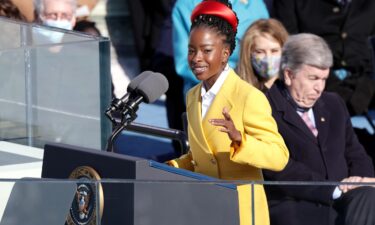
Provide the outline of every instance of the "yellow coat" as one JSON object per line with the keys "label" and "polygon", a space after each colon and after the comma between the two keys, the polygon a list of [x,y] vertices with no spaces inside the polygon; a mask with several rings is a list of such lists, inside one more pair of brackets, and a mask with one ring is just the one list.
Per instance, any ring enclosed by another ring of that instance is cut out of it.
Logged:
{"label": "yellow coat", "polygon": [[[262,168],[277,171],[282,170],[288,162],[289,154],[284,142],[281,136],[278,132],[277,126],[271,114],[271,108],[268,101],[262,92],[240,79],[232,69],[207,112],[205,117],[202,121],[201,114],[201,83],[192,88],[189,92],[187,98],[188,132],[190,148],[189,153],[169,162],[170,165],[225,180],[236,180],[263,181]],[[207,119],[219,118],[223,118],[222,111],[224,107],[227,107],[236,127],[242,133],[242,142],[240,146],[235,149],[231,145],[231,141],[226,133],[220,132],[218,128],[209,123]],[[251,212],[251,189],[250,185],[241,185],[237,187],[239,195],[240,221],[240,225],[250,225],[252,219]],[[265,193],[262,185],[255,185],[255,224],[265,225],[269,224],[268,208]]]}

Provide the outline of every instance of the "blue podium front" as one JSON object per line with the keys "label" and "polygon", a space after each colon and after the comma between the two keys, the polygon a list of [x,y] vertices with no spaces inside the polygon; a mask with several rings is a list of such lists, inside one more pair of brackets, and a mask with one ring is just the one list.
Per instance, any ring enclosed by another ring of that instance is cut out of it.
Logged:
{"label": "blue podium front", "polygon": [[174,168],[162,163],[124,155],[79,147],[60,144],[47,144],[45,147],[42,172],[42,178],[49,178],[66,179],[72,176],[72,172],[81,167],[93,168],[100,177],[102,192],[101,204],[103,209],[100,220],[102,225],[153,225],[157,224],[166,225],[190,225],[194,224],[217,225],[240,225],[238,193],[237,186],[203,175],[180,169]]}

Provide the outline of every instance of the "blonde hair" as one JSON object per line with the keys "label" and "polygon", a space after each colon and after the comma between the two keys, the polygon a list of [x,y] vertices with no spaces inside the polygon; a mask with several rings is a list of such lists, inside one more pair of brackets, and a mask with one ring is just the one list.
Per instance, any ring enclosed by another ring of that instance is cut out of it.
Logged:
{"label": "blonde hair", "polygon": [[261,36],[265,37],[267,35],[273,37],[280,45],[282,48],[288,37],[288,33],[283,25],[278,20],[270,18],[272,19],[261,19],[256,21],[248,28],[243,37],[241,42],[240,49],[240,54],[239,61],[237,67],[237,72],[242,79],[248,82],[257,88],[261,90],[264,88],[264,83],[268,80],[265,80],[257,75],[254,71],[251,62],[251,53],[254,47],[254,41],[256,37]]}

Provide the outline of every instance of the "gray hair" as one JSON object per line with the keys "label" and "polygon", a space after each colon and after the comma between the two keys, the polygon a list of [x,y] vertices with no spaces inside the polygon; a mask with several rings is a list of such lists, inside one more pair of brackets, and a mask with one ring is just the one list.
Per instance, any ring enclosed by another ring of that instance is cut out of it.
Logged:
{"label": "gray hair", "polygon": [[36,16],[37,14],[39,17],[44,10],[44,3],[47,1],[64,1],[70,4],[72,8],[74,15],[76,10],[77,4],[77,0],[33,0],[34,8]]}
{"label": "gray hair", "polygon": [[313,34],[305,33],[300,33],[302,34],[291,35],[286,42],[283,47],[280,66],[280,79],[284,81],[284,72],[287,67],[290,70],[294,73],[298,72],[302,65],[307,65],[319,68],[320,69],[329,69],[333,64],[333,58],[332,53],[328,45],[325,40],[318,36]]}

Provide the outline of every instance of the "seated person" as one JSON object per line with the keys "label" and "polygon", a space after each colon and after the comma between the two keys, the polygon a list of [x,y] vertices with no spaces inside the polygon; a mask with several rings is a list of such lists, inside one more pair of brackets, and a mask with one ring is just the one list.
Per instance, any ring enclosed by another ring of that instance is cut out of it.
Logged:
{"label": "seated person", "polygon": [[76,17],[75,12],[77,4],[76,0],[34,0],[35,22],[43,24],[48,26],[55,27],[68,30],[72,30],[75,25],[76,21]]}
{"label": "seated person", "polygon": [[[262,168],[278,171],[283,169],[288,160],[288,152],[282,137],[277,131],[277,126],[271,114],[271,109],[267,100],[262,92],[242,80],[238,76],[228,64],[229,57],[235,48],[235,37],[237,29],[238,20],[228,1],[204,1],[193,10],[191,18],[192,22],[190,32],[188,58],[189,65],[196,78],[201,82],[190,90],[187,97],[187,111],[190,152],[177,159],[169,161],[169,165],[207,175],[213,177],[226,180],[244,180],[248,181],[263,180]],[[265,193],[262,185],[255,185],[254,189],[255,195],[255,219],[251,214],[251,185],[238,185],[238,194],[245,193],[239,205],[241,224],[251,225],[253,217],[256,224],[268,225],[269,221],[268,208]]]}
{"label": "seated person", "polygon": [[237,71],[240,77],[262,91],[267,91],[272,85],[278,76],[281,54],[281,50],[288,36],[288,33],[280,22],[274,19],[261,19],[254,22],[246,31],[241,42],[241,46],[239,62],[237,66]]}
{"label": "seated person", "polygon": [[338,93],[344,100],[351,115],[360,115],[366,113],[368,109],[374,109],[375,97],[375,84],[374,77],[375,73],[372,52],[369,42],[369,38],[375,35],[375,20],[373,19],[375,10],[375,1],[371,0],[273,0],[274,16],[282,22],[290,34],[305,33],[313,33],[323,38],[329,45],[333,53],[333,64],[328,78],[326,84],[326,90]]}
{"label": "seated person", "polygon": [[[365,178],[374,176],[374,168],[371,160],[358,140],[353,130],[349,114],[344,102],[336,93],[323,92],[332,64],[332,52],[324,40],[318,36],[311,34],[299,34],[290,36],[283,48],[279,78],[267,93],[278,128],[283,137],[290,152],[290,160],[282,172],[264,171],[265,180],[274,181],[310,181],[361,182]],[[279,185],[266,187],[266,191],[269,202],[270,209],[271,225],[310,225],[347,224],[364,225],[375,224],[375,189],[371,187],[364,187],[353,185],[325,186],[317,184],[316,186],[287,186]]]}

